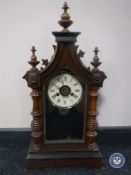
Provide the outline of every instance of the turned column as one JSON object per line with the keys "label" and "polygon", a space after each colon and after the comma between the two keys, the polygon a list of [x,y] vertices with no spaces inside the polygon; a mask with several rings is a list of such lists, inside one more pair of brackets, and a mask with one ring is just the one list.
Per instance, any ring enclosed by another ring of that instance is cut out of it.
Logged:
{"label": "turned column", "polygon": [[95,149],[95,139],[97,134],[96,129],[97,123],[96,119],[97,113],[97,91],[96,89],[92,89],[89,93],[89,107],[88,112],[87,127],[87,145],[89,149]]}
{"label": "turned column", "polygon": [[87,125],[87,135],[86,133],[87,139],[87,147],[94,150],[96,147],[95,141],[97,134],[96,130],[97,124],[96,115],[97,117],[97,92],[100,87],[102,87],[104,79],[106,79],[106,74],[105,76],[104,72],[103,72],[98,69],[98,66],[102,63],[99,60],[98,56],[98,52],[99,52],[98,48],[95,48],[94,52],[95,54],[94,58],[93,56],[93,61],[91,63],[93,66],[94,67],[91,72],[91,86],[89,91],[88,100],[88,108]]}
{"label": "turned column", "polygon": [[43,132],[42,128],[43,128],[42,122],[43,124],[42,115],[41,100],[41,95],[42,95],[40,90],[32,90],[31,94],[33,102],[33,109],[31,115],[32,113],[33,119],[31,125],[32,129],[32,133],[33,147],[35,151],[36,149],[36,151],[41,149],[43,144],[42,145],[43,139]]}
{"label": "turned column", "polygon": [[33,108],[31,113],[33,117],[32,124],[31,122],[32,132],[32,145],[34,150],[37,151],[41,150],[43,146],[43,130],[44,132],[43,125],[43,119],[42,115],[43,111],[42,104],[42,89],[40,83],[40,72],[36,67],[38,63],[39,65],[39,61],[37,61],[37,56],[36,58],[35,52],[36,50],[34,46],[33,45],[31,52],[32,50],[32,54],[31,59],[28,63],[32,65],[32,68],[27,72],[23,78],[26,79],[27,82],[29,87],[32,89],[31,95],[33,102]]}

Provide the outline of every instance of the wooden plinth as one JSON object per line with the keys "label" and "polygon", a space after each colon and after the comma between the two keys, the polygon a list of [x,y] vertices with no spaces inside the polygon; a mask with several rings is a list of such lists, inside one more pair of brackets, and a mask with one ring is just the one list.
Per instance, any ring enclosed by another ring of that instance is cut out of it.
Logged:
{"label": "wooden plinth", "polygon": [[30,148],[26,159],[25,166],[28,169],[38,169],[46,167],[57,166],[80,166],[90,168],[94,168],[99,169],[104,166],[104,163],[102,155],[98,147],[97,148],[95,151],[93,151],[85,149],[79,150],[80,149],[74,150],[66,150],[62,151],[54,150],[46,150],[46,149],[41,152],[33,152],[31,148],[30,146]]}

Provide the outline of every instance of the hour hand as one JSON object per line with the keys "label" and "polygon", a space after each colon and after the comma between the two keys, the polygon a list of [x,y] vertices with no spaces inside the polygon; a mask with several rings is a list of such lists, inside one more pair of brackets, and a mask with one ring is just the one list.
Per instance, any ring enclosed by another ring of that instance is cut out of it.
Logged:
{"label": "hour hand", "polygon": [[75,98],[79,97],[74,93],[69,94]]}
{"label": "hour hand", "polygon": [[56,98],[54,97],[59,96],[59,93],[55,93],[57,94],[52,95],[52,98]]}
{"label": "hour hand", "polygon": [[55,84],[51,84],[54,86],[58,89],[60,89],[60,87]]}

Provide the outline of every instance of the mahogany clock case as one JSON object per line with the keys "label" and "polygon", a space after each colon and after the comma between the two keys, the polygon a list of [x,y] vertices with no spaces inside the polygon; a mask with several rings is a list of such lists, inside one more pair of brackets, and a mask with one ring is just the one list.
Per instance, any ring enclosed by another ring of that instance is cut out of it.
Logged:
{"label": "mahogany clock case", "polygon": [[[32,169],[37,168],[35,169],[50,166],[85,166],[89,168],[101,168],[104,164],[102,155],[96,142],[96,138],[97,132],[96,133],[97,123],[96,119],[97,113],[97,90],[101,87],[106,76],[103,72],[98,69],[98,66],[102,63],[99,61],[98,54],[99,50],[95,47],[93,61],[90,63],[93,65],[93,69],[84,65],[81,60],[84,54],[83,50],[78,51],[78,46],[76,45],[77,37],[81,32],[71,32],[67,29],[72,23],[70,16],[67,12],[69,7],[65,2],[63,7],[64,11],[59,22],[59,23],[63,28],[63,30],[59,32],[53,32],[57,45],[58,46],[53,46],[54,52],[50,62],[47,60],[43,60],[43,66],[39,71],[36,67],[39,62],[35,54],[36,50],[34,46],[32,48],[32,54],[31,59],[28,63],[33,67],[24,75],[24,79],[26,79],[28,85],[32,90],[31,94],[33,102],[33,108],[32,113],[33,119],[31,124],[32,130],[32,140],[26,160],[26,168]],[[64,110],[53,105],[49,99],[47,91],[48,91],[48,87],[52,79],[53,78],[63,73],[63,72],[72,75],[78,79],[83,89],[82,99],[76,105],[69,109],[64,109]]]}

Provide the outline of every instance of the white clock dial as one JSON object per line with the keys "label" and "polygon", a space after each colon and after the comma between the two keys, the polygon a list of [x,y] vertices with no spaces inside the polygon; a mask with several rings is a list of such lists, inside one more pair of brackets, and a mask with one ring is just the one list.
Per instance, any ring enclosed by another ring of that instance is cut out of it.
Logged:
{"label": "white clock dial", "polygon": [[51,103],[56,106],[60,108],[71,108],[80,102],[81,98],[82,98],[83,90],[82,86],[78,79],[76,78],[72,75],[67,73],[63,73],[63,74],[58,75],[51,80],[48,87],[48,96]]}

